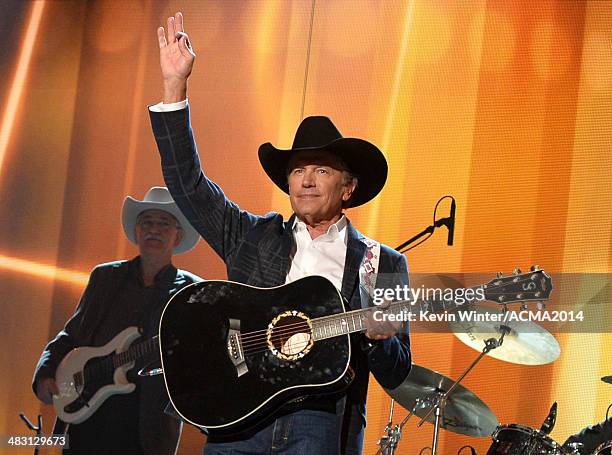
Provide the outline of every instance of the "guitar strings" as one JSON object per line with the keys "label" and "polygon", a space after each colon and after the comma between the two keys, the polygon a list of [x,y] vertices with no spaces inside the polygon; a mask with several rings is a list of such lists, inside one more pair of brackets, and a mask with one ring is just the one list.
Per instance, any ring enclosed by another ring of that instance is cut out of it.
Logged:
{"label": "guitar strings", "polygon": [[[282,342],[283,338],[289,339],[293,335],[300,333],[309,332],[309,327],[304,320],[299,322],[280,327],[274,331],[270,338],[272,342]],[[268,349],[267,334],[255,335],[258,332],[267,332],[267,330],[263,331],[251,332],[246,334],[246,340],[242,343],[245,354],[255,353],[254,349],[265,346],[264,351]],[[337,333],[332,332],[332,337],[346,333],[342,330],[340,333],[336,332]],[[330,316],[339,318],[345,315],[344,313],[337,315],[331,315],[325,317],[327,318]],[[385,311],[390,311],[395,309],[393,308],[387,307],[380,310]],[[360,312],[359,317],[366,314]],[[359,330],[365,330],[362,326]],[[403,302],[396,302],[396,305]],[[499,285],[496,287],[504,287]]]}
{"label": "guitar strings", "polygon": [[[247,332],[241,336],[241,344],[245,355],[251,355],[269,350],[267,336],[269,328],[251,332]],[[288,340],[290,337],[299,333],[307,333],[311,338],[310,327],[306,321],[300,321],[295,323],[289,324],[275,328],[270,338],[272,342],[282,343],[283,339]],[[315,324],[320,325],[324,319],[340,319],[357,315],[361,321],[365,318],[370,309],[353,312],[329,315],[319,318]],[[517,284],[526,281],[531,281],[530,277],[525,279],[519,279],[512,283],[504,283],[497,285],[491,285],[487,290],[489,295],[505,295],[511,293],[504,293],[503,288],[510,284]],[[380,308],[381,311],[389,311],[394,310],[403,303],[409,303],[410,301],[393,302],[393,308],[390,307]],[[306,346],[310,343],[310,339],[307,341],[300,341],[296,342],[291,346],[294,348],[302,348]],[[331,337],[348,334],[342,331],[339,333],[332,333]],[[501,292],[491,292],[498,288],[502,289]],[[366,330],[368,328],[362,327],[356,331]],[[471,289],[482,287],[481,285]]]}
{"label": "guitar strings", "polygon": [[[289,324],[274,330],[270,337],[272,344],[281,343],[288,340],[292,336],[301,333],[307,333],[309,337],[312,337],[307,323],[304,321],[300,323]],[[267,330],[266,333],[252,336],[247,340],[242,342],[243,350],[245,354],[252,354],[268,350]],[[330,329],[331,337],[324,337],[329,338],[349,333],[351,332],[333,332],[331,328]],[[368,328],[361,326],[358,330],[355,324],[355,331],[362,331]],[[366,319],[361,315],[365,316],[366,311],[359,314],[361,320]],[[384,308],[383,311],[391,311],[393,308]],[[309,340],[305,342],[304,347],[311,341]],[[291,326],[291,328],[286,328]],[[263,347],[260,351],[259,349]]]}
{"label": "guitar strings", "polygon": [[[86,363],[83,368],[83,386],[88,385],[96,380],[102,375],[107,375],[113,373],[117,367],[129,362],[125,362],[129,357],[129,353],[134,351],[139,352],[140,349],[144,350],[141,354],[153,348],[159,336],[155,336],[144,340],[140,340],[132,345],[125,351],[118,353],[111,353],[106,355],[102,358],[97,358],[97,362]],[[125,360],[120,360],[125,358],[127,356]]]}
{"label": "guitar strings", "polygon": [[[284,335],[291,335],[299,333],[303,333],[303,330],[297,330],[295,329],[310,328],[305,321],[300,321],[295,323],[289,324],[273,329],[273,333],[278,333],[278,339]],[[247,332],[241,335],[241,339],[244,347],[250,343],[260,341],[264,336],[266,339],[269,328],[251,332]],[[329,315],[319,318],[315,324],[323,324],[322,319],[339,319],[358,316],[360,320],[365,319],[365,314],[369,312],[370,308],[365,310],[357,310],[356,312],[352,312]],[[383,308],[378,308],[382,311],[389,311],[394,310],[398,305],[411,302],[407,300],[393,303],[394,308],[387,307]],[[507,283],[500,285],[491,285],[493,289],[497,287],[503,288]],[[502,295],[506,294],[502,292],[500,293],[492,293],[495,295]],[[525,279],[519,280],[514,284],[528,280]],[[272,335],[273,340],[275,335]]]}

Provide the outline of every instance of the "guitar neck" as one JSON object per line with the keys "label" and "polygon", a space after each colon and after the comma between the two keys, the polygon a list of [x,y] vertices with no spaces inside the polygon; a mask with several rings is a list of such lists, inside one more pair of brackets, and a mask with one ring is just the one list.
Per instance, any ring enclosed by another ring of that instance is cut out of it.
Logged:
{"label": "guitar neck", "polygon": [[[396,315],[422,312],[435,313],[455,310],[461,308],[467,308],[471,305],[486,300],[502,304],[506,304],[515,302],[540,301],[548,299],[552,290],[552,282],[549,276],[535,265],[530,272],[522,274],[518,268],[514,275],[506,277],[499,276],[488,283],[464,289],[462,296],[454,295],[451,289],[433,295],[433,299],[424,299],[416,298],[394,302],[387,306],[379,306],[321,317],[312,321],[313,329],[313,337],[315,341],[365,330],[369,313],[375,311]],[[469,298],[467,290],[472,290]],[[450,295],[446,295],[446,291],[451,291]],[[456,302],[461,296],[461,303]]]}
{"label": "guitar neck", "polygon": [[115,368],[129,363],[149,354],[157,351],[159,346],[158,341],[158,335],[145,340],[141,340],[133,343],[126,351],[113,355],[113,365]]}
{"label": "guitar neck", "polygon": [[468,303],[458,304],[451,300],[408,300],[398,301],[384,307],[380,306],[357,310],[326,316],[313,320],[313,337],[315,341],[366,330],[366,323],[369,314],[375,311],[380,311],[387,315],[392,314],[398,316],[409,312],[422,311],[426,311],[432,313],[448,311],[466,307]]}

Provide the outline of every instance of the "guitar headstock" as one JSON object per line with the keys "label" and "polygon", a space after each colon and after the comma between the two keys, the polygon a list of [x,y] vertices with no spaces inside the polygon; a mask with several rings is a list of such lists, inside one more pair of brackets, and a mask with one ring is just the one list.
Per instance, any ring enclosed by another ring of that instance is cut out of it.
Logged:
{"label": "guitar headstock", "polygon": [[526,273],[522,273],[520,269],[515,269],[512,275],[504,276],[499,272],[497,277],[489,282],[483,287],[486,300],[493,301],[502,304],[529,301],[540,301],[547,300],[550,296],[553,287],[551,278],[542,270],[536,266],[532,266],[530,272]]}

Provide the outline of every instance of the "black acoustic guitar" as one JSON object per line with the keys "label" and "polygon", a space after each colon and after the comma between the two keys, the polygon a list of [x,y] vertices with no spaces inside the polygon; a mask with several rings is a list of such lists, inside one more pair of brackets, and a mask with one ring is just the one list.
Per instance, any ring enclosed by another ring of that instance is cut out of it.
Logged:
{"label": "black acoustic guitar", "polygon": [[[310,276],[283,286],[265,289],[227,281],[206,281],[189,285],[174,296],[165,307],[161,319],[159,336],[162,364],[167,390],[172,403],[183,419],[220,437],[243,433],[258,424],[291,400],[308,395],[330,393],[346,387],[352,378],[349,366],[351,354],[349,334],[365,330],[368,312],[382,309],[378,307],[346,312],[342,296],[330,281],[320,276]],[[540,269],[529,273],[496,279],[482,286],[486,299],[506,303],[518,301],[547,299],[552,288],[550,278]],[[443,308],[432,306],[430,302],[401,301],[391,304],[382,311],[395,314],[415,310],[415,303],[433,310],[453,310],[452,302],[443,303]]]}

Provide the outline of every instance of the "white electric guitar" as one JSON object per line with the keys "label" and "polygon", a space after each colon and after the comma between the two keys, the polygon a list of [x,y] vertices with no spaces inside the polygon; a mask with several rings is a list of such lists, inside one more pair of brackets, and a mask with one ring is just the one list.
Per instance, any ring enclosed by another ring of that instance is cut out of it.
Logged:
{"label": "white electric guitar", "polygon": [[117,394],[128,394],[135,390],[136,385],[127,380],[126,373],[134,366],[137,359],[154,352],[159,352],[157,336],[144,340],[134,341],[141,336],[137,327],[128,327],[121,332],[105,345],[100,347],[80,347],[72,350],[63,359],[57,369],[55,380],[60,393],[53,396],[53,403],[57,416],[66,423],[81,423],[90,417],[108,397]]}

